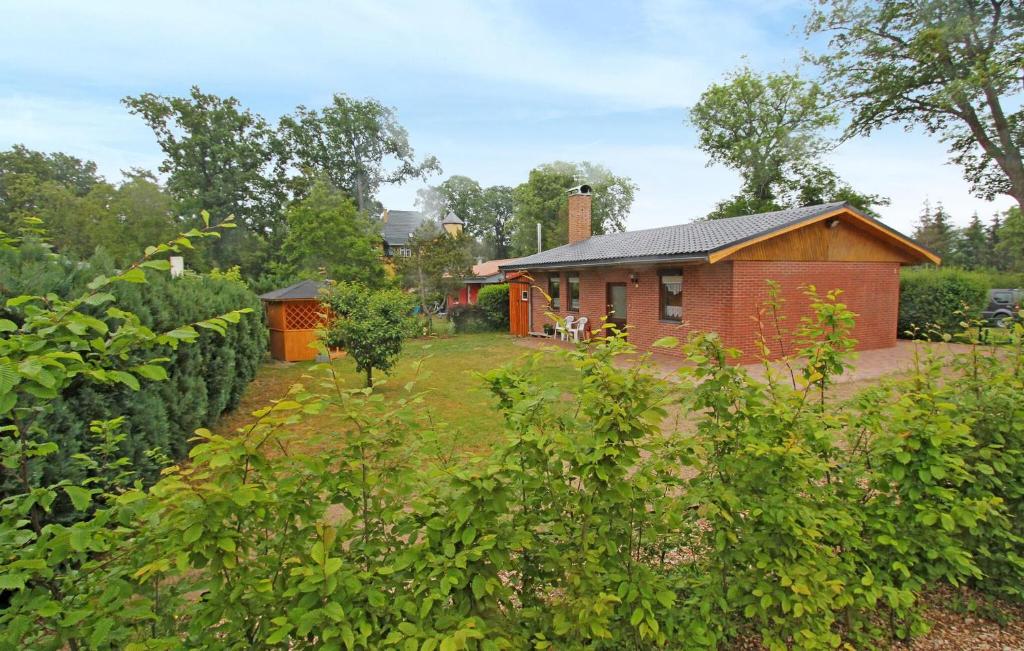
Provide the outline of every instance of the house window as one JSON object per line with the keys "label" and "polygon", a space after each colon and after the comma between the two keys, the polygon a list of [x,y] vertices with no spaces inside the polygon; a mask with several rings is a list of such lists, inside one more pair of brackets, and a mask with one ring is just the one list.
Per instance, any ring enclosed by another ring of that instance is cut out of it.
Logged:
{"label": "house window", "polygon": [[568,309],[571,311],[578,312],[580,308],[580,279],[578,273],[567,274],[567,282],[569,297],[569,304]]}
{"label": "house window", "polygon": [[549,277],[548,284],[548,292],[551,302],[551,308],[554,310],[561,310],[560,279],[560,275],[554,275]]}
{"label": "house window", "polygon": [[663,320],[682,321],[682,301],[683,277],[681,271],[664,271],[659,273],[660,283],[660,318]]}

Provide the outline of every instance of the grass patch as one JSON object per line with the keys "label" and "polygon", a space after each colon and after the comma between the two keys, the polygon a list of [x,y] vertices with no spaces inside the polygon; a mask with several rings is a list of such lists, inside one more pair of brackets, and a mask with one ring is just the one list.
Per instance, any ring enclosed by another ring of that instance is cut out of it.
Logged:
{"label": "grass patch", "polygon": [[[504,436],[503,421],[479,374],[520,359],[531,352],[516,343],[510,335],[498,333],[480,333],[437,338],[421,338],[407,342],[399,362],[389,376],[375,374],[375,391],[385,397],[404,395],[406,383],[415,382],[416,391],[427,391],[426,407],[432,419],[448,424],[456,442],[456,452],[478,454],[486,452]],[[311,389],[315,384],[302,376],[308,374],[313,362],[286,363],[268,362],[263,365],[236,410],[222,418],[218,425],[219,431],[231,431],[252,422],[251,412],[283,396],[291,385],[301,382]],[[537,368],[540,381],[562,384],[572,377],[573,369],[559,354],[545,352],[546,363]],[[332,362],[347,387],[356,388],[363,386],[365,375],[356,372],[354,362],[346,356]],[[337,426],[329,411],[307,419],[295,427],[298,432],[328,432]]]}

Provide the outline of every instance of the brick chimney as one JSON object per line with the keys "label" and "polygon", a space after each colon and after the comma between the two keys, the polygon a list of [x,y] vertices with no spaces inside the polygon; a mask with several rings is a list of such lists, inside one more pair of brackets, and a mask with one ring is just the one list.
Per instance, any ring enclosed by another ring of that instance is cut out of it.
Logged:
{"label": "brick chimney", "polygon": [[572,244],[589,238],[592,234],[591,215],[592,195],[590,186],[585,184],[568,190],[568,243]]}

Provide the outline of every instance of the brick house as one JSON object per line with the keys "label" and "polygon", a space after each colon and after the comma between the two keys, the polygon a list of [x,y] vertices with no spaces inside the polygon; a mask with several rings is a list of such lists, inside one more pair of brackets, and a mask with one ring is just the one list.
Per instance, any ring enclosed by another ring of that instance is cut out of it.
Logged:
{"label": "brick house", "polygon": [[[810,311],[802,287],[813,284],[821,293],[834,289],[843,289],[841,300],[859,315],[854,332],[860,350],[895,346],[899,290],[900,266],[940,261],[939,257],[916,242],[842,202],[637,231],[591,236],[591,189],[585,185],[571,190],[568,201],[569,243],[501,266],[502,271],[523,273],[524,280],[510,292],[511,312],[525,311],[519,329],[513,324],[513,335],[539,334],[552,319],[548,314],[587,316],[589,330],[599,328],[603,317],[619,326],[627,326],[631,342],[644,351],[660,337],[675,336],[683,340],[690,332],[717,332],[727,345],[742,350],[741,363],[755,360],[758,326],[755,317],[768,295],[767,280],[776,281],[782,287],[784,326],[794,327]],[[773,344],[775,356],[786,343]]]}

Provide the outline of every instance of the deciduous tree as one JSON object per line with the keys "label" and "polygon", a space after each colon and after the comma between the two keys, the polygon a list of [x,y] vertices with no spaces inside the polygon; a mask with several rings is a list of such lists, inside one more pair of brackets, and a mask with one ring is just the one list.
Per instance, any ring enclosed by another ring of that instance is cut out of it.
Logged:
{"label": "deciduous tree", "polygon": [[432,332],[433,317],[448,295],[461,288],[466,278],[472,275],[473,257],[472,252],[473,240],[465,234],[451,235],[445,232],[433,222],[427,221],[415,231],[409,241],[410,255],[396,260],[396,269],[405,287],[415,290],[421,310],[427,319],[428,332]]}
{"label": "deciduous tree", "polygon": [[299,166],[323,176],[340,189],[350,193],[361,211],[370,210],[377,192],[382,185],[403,183],[416,178],[423,178],[441,171],[439,162],[432,155],[417,161],[406,130],[398,121],[395,110],[373,99],[358,100],[337,92],[329,105],[320,110],[298,106],[294,113],[283,117],[280,123],[282,134]]}
{"label": "deciduous tree", "polygon": [[315,275],[322,272],[333,280],[357,282],[370,286],[378,286],[384,281],[384,274],[381,258],[380,236],[376,222],[357,210],[355,204],[341,191],[323,181],[316,181],[305,198],[295,202],[286,211],[288,233],[283,246],[283,256],[299,275]]}
{"label": "deciduous tree", "polygon": [[567,190],[584,183],[591,186],[593,191],[592,218],[592,233],[597,234],[623,231],[633,202],[636,186],[629,177],[617,176],[604,166],[588,162],[572,163],[559,161],[539,166],[530,171],[528,180],[514,189],[513,233],[511,237],[512,255],[525,255],[536,252],[536,226],[541,224],[543,245],[545,249],[564,244],[568,241]]}
{"label": "deciduous tree", "polygon": [[707,217],[720,218],[777,210],[789,207],[839,201],[846,201],[872,215],[874,206],[888,203],[883,197],[856,192],[823,163],[822,157],[835,147],[822,133],[838,123],[838,116],[818,84],[803,80],[797,74],[787,73],[760,75],[745,67],[728,74],[724,82],[710,86],[690,110],[689,119],[699,132],[699,147],[710,156],[709,164],[719,163],[736,170],[741,176],[742,186],[738,194],[719,203]]}
{"label": "deciduous tree", "polygon": [[197,217],[204,209],[217,221],[233,214],[242,228],[218,240],[212,248],[212,263],[222,267],[240,264],[250,270],[259,265],[283,233],[280,208],[284,198],[283,167],[283,150],[274,130],[262,117],[243,108],[236,98],[204,93],[194,86],[187,97],[173,97],[147,93],[122,100],[130,112],[141,116],[154,132],[166,157],[159,170],[168,175],[167,186],[185,215]]}
{"label": "deciduous tree", "polygon": [[325,336],[328,344],[342,347],[355,360],[357,371],[366,373],[366,387],[373,387],[373,369],[387,372],[392,368],[401,352],[403,342],[412,330],[410,314],[414,300],[408,294],[396,289],[372,290],[358,283],[341,282],[329,290],[324,300],[330,306],[334,319]]}
{"label": "deciduous tree", "polygon": [[1024,66],[1024,6],[1019,2],[1002,0],[819,0],[818,8],[810,14],[806,27],[808,34],[830,34],[830,42],[824,53],[811,59],[823,68],[831,93],[853,110],[853,118],[846,130],[847,137],[869,134],[888,124],[898,123],[910,128],[922,126],[948,144],[952,160],[962,166],[966,177],[978,195],[989,199],[1005,193],[1024,206],[1024,162],[1021,151],[1024,140],[1024,111],[1021,107],[1021,71]]}

